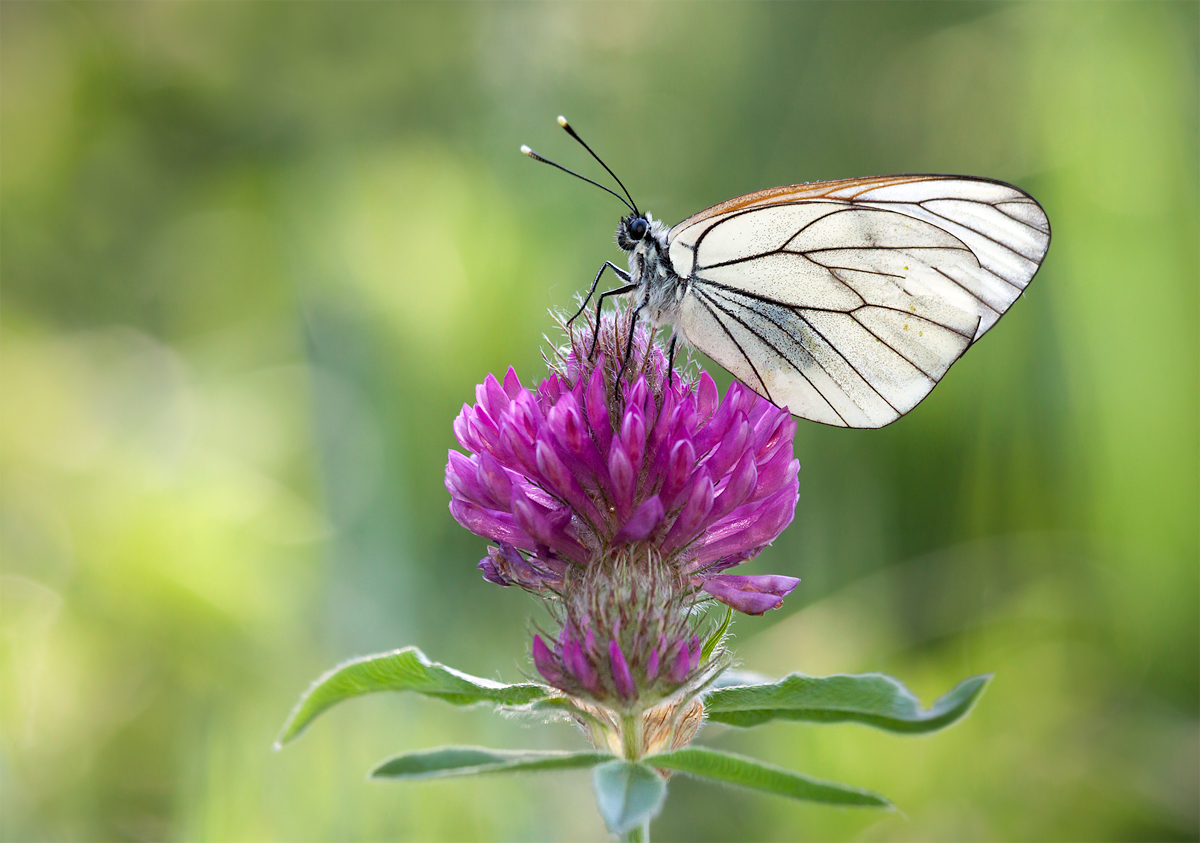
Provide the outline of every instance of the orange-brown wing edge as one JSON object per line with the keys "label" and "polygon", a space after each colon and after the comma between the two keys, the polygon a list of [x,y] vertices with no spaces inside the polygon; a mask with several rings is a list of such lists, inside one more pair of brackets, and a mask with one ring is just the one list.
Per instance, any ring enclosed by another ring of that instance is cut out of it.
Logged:
{"label": "orange-brown wing edge", "polygon": [[[672,227],[668,235],[672,239],[689,226],[715,216],[754,207],[782,204],[799,200],[825,198],[834,193],[853,187],[860,187],[864,191],[886,186],[932,180],[963,178],[959,176],[924,174],[920,175],[897,175],[850,178],[837,180],[812,182],[781,186],[761,190],[730,199],[694,214]],[[855,192],[838,198],[852,201],[859,194]]]}

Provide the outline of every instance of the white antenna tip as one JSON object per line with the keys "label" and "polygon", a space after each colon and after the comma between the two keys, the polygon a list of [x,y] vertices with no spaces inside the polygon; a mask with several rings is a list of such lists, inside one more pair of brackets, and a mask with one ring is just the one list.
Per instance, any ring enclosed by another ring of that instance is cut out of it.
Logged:
{"label": "white antenna tip", "polygon": [[525,155],[531,155],[532,151],[530,147],[526,145],[522,145],[520,148],[520,152]]}
{"label": "white antenna tip", "polygon": [[557,117],[557,121],[560,126],[567,129],[568,122],[564,116],[561,115]]}

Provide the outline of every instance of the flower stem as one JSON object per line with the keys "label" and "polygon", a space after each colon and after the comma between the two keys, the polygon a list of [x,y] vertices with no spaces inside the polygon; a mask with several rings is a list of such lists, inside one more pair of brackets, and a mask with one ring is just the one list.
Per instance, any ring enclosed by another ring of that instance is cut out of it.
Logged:
{"label": "flower stem", "polygon": [[649,824],[648,821],[642,825],[631,829],[624,834],[621,838],[622,843],[650,843]]}
{"label": "flower stem", "polygon": [[642,754],[642,737],[641,724],[642,718],[640,713],[621,715],[621,725],[622,741],[625,758],[631,761],[638,761]]}

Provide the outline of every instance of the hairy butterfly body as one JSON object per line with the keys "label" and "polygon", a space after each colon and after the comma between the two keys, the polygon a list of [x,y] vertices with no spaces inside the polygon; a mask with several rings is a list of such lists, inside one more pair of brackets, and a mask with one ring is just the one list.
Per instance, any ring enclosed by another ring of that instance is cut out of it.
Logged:
{"label": "hairy butterfly body", "polygon": [[[607,262],[593,283],[589,299],[606,267],[627,283],[600,296],[630,295],[634,303],[631,318],[647,318],[698,348],[768,400],[798,416],[826,424],[859,428],[881,427],[902,416],[923,399],[967,348],[995,324],[1031,281],[1049,248],[1050,228],[1045,212],[1028,194],[1006,183],[963,176],[912,175],[862,178],[777,187],[732,199],[696,214],[668,229],[629,200],[630,213],[619,221],[616,242],[629,255],[627,272]],[[558,122],[583,144],[562,117]]]}

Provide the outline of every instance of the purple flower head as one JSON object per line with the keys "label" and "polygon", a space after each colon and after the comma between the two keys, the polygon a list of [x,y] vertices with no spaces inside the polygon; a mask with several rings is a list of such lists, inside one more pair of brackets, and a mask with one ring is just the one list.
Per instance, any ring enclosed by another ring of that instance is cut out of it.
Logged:
{"label": "purple flower head", "polygon": [[757,555],[791,522],[798,496],[798,463],[793,456],[794,418],[737,382],[722,397],[706,372],[693,382],[668,369],[666,356],[645,328],[634,331],[629,362],[618,378],[628,339],[627,320],[611,316],[603,320],[593,356],[591,329],[570,331],[570,343],[550,361],[551,374],[535,390],[524,387],[511,367],[501,382],[489,374],[454,422],[454,434],[468,455],[451,450],[446,473],[452,515],[467,529],[496,543],[479,565],[487,581],[518,586],[552,599],[560,612],[561,631],[548,639],[534,638],[534,662],[551,684],[596,700],[630,700],[654,689],[663,694],[695,677],[701,652],[688,619],[692,605],[711,598],[753,615],[778,606],[799,581],[788,577],[733,577],[722,572]]}

